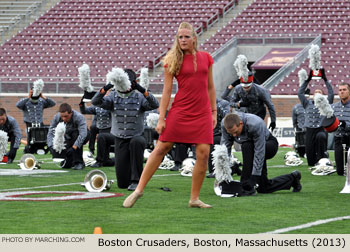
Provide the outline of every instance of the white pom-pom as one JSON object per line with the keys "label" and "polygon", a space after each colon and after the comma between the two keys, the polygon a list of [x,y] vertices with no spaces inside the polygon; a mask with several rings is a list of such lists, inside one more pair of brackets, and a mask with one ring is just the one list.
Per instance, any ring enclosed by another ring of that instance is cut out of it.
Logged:
{"label": "white pom-pom", "polygon": [[243,82],[244,80],[246,82],[248,79],[248,75],[249,69],[247,68],[248,62],[248,61],[245,55],[238,55],[238,56],[235,62],[234,61],[234,66],[236,70],[237,74],[239,78],[243,78]]}
{"label": "white pom-pom", "polygon": [[33,96],[36,97],[40,95],[44,87],[44,83],[42,79],[40,79],[35,81],[34,80],[33,87]]}
{"label": "white pom-pom", "polygon": [[318,45],[313,44],[309,50],[309,60],[310,58],[309,67],[313,70],[317,70],[321,68],[320,62],[321,60],[321,54],[320,49]]}
{"label": "white pom-pom", "polygon": [[106,75],[107,84],[110,83],[112,83],[117,91],[125,92],[131,88],[131,83],[129,79],[128,75],[123,69],[119,68],[113,68],[112,71],[108,72],[107,77]]}
{"label": "white pom-pom", "polygon": [[301,86],[307,79],[308,78],[307,73],[305,69],[301,69],[301,71],[300,69],[298,73],[299,81],[299,86]]}
{"label": "white pom-pom", "polygon": [[231,174],[231,170],[230,159],[228,155],[227,148],[225,145],[215,145],[214,147],[214,151],[212,152],[213,158],[212,165],[213,163],[214,168],[214,172],[216,180],[220,183],[224,181],[228,183],[232,181],[233,181],[232,175]]}
{"label": "white pom-pom", "polygon": [[53,149],[59,153],[63,152],[61,151],[65,149],[66,149],[65,144],[65,138],[66,126],[64,122],[59,122],[55,130],[55,132],[53,140]]}
{"label": "white pom-pom", "polygon": [[158,123],[159,115],[158,113],[149,113],[149,114],[146,118],[146,123],[148,127],[155,129]]}
{"label": "white pom-pom", "polygon": [[330,105],[327,99],[324,95],[317,93],[316,95],[315,93],[314,99],[315,107],[317,107],[319,111],[322,116],[326,116],[328,118],[332,117],[334,113],[334,111]]}
{"label": "white pom-pom", "polygon": [[140,85],[146,89],[147,91],[149,87],[149,79],[148,72],[148,68],[143,68],[141,69],[140,78]]}
{"label": "white pom-pom", "polygon": [[88,65],[87,64],[83,64],[82,66],[78,68],[79,76],[79,87],[83,89],[84,91],[91,92],[93,91],[93,87],[91,84],[90,73],[90,69]]}
{"label": "white pom-pom", "polygon": [[8,136],[7,132],[6,132],[2,130],[0,130],[0,161],[2,160],[4,155],[6,154],[8,143]]}

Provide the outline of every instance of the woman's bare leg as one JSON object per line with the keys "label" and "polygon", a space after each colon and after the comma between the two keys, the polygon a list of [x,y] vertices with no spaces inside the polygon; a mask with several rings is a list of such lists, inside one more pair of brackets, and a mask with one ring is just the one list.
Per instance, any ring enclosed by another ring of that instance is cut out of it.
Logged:
{"label": "woman's bare leg", "polygon": [[133,193],[127,198],[125,200],[123,204],[124,207],[129,208],[133,206],[139,197],[140,198],[143,194],[144,189],[151,178],[161,163],[165,155],[169,152],[173,145],[173,143],[171,142],[164,142],[158,141],[157,144],[148,159],[141,175],[141,177],[137,187]]}
{"label": "woman's bare leg", "polygon": [[192,177],[192,181],[191,196],[189,204],[189,207],[194,207],[207,208],[211,207],[211,206],[204,203],[199,200],[199,196],[200,192],[205,176],[207,168],[210,149],[210,145],[208,144],[197,144],[196,147],[196,162],[193,170]]}

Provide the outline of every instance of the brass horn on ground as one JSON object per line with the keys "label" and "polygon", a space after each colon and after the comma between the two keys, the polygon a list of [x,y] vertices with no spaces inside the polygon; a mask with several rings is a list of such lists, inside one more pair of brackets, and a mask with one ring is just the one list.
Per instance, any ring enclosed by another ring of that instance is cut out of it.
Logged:
{"label": "brass horn on ground", "polygon": [[107,176],[106,175],[103,171],[95,169],[91,171],[85,176],[84,183],[82,183],[82,187],[83,186],[90,192],[101,192],[104,190],[109,190],[114,182],[113,180],[107,180]]}
{"label": "brass horn on ground", "polygon": [[344,188],[339,192],[342,193],[350,193],[350,151],[348,150],[347,158],[347,162],[346,169],[344,171],[346,174],[346,180]]}
{"label": "brass horn on ground", "polygon": [[40,169],[40,167],[39,163],[36,159],[34,155],[30,154],[25,154],[21,157],[19,165],[21,169],[26,170]]}

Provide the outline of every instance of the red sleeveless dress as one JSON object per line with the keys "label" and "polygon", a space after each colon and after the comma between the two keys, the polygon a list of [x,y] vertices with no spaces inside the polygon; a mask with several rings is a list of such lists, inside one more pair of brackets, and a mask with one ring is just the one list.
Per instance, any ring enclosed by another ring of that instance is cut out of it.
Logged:
{"label": "red sleeveless dress", "polygon": [[175,96],[174,100],[165,120],[166,124],[165,128],[159,138],[160,141],[167,142],[188,143],[195,144],[200,143],[209,144],[213,144],[213,131],[211,107],[208,92],[208,69],[213,64],[213,60],[209,53],[200,51],[196,53],[197,71],[194,73],[193,55],[184,55],[183,63],[179,73],[176,77],[178,84],[178,91]]}

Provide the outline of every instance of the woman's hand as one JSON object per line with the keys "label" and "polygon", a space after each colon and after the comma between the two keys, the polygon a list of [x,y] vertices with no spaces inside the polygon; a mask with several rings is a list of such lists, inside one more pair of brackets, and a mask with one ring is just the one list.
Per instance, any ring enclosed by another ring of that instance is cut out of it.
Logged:
{"label": "woman's hand", "polygon": [[213,129],[216,127],[217,123],[217,111],[212,111],[212,117],[213,125]]}
{"label": "woman's hand", "polygon": [[163,132],[166,126],[165,120],[160,118],[159,119],[157,125],[155,129],[159,135]]}

